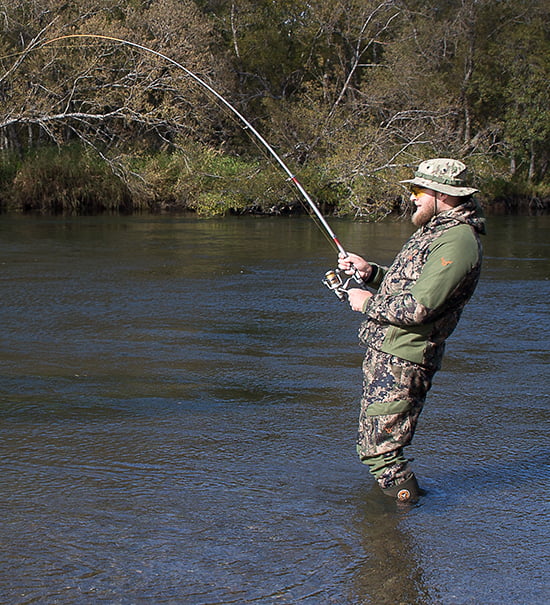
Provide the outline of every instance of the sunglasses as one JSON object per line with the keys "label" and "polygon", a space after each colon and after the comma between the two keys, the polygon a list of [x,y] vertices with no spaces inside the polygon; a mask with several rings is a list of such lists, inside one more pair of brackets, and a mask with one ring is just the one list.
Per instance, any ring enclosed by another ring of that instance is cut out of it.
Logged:
{"label": "sunglasses", "polygon": [[413,196],[417,198],[419,197],[428,191],[430,190],[427,188],[416,185],[411,185],[410,187],[410,191]]}

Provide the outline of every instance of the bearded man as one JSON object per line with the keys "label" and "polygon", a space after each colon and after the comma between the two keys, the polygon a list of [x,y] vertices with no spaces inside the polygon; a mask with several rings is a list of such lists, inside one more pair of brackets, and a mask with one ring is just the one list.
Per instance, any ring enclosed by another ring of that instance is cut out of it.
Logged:
{"label": "bearded man", "polygon": [[467,185],[465,164],[457,160],[436,158],[422,162],[412,178],[401,182],[409,185],[415,209],[411,221],[419,228],[406,243],[389,268],[372,263],[355,254],[340,255],[338,267],[348,274],[358,274],[369,289],[353,288],[347,291],[350,307],[366,316],[359,331],[360,340],[366,346],[357,449],[361,461],[365,463],[385,494],[400,501],[415,503],[423,493],[404,453],[404,447],[411,443],[420,414],[435,373],[441,366],[446,340],[456,327],[463,309],[475,290],[480,275],[482,251],[479,235],[485,233],[485,220],[473,195],[478,190]]}

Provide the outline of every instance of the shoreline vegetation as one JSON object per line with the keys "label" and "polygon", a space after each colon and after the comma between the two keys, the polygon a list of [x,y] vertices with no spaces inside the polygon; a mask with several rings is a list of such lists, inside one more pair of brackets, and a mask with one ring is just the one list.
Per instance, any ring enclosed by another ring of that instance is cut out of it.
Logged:
{"label": "shoreline vegetation", "polygon": [[550,69],[550,5],[539,0],[388,0],[320,0],[316,2],[259,0],[78,0],[60,5],[56,0],[13,0],[3,6],[0,39],[0,211],[86,214],[106,212],[192,212],[204,217],[231,214],[290,214],[304,211],[298,191],[229,107],[233,107],[269,142],[325,214],[372,221],[405,212],[408,194],[400,184],[424,158],[451,157],[462,159],[472,171],[484,209],[547,212],[550,201],[550,107],[547,100]]}
{"label": "shoreline vegetation", "polygon": [[[265,161],[263,166],[258,159],[246,160],[225,155],[211,149],[180,150],[176,153],[160,152],[156,154],[129,156],[125,170],[118,169],[81,145],[75,144],[69,146],[41,148],[23,158],[13,155],[8,159],[4,153],[0,169],[0,213],[29,213],[85,215],[107,213],[173,213],[190,212],[202,217],[217,217],[225,215],[288,215],[308,212],[300,196],[278,167]],[[408,192],[395,181],[393,188],[384,183],[383,195],[376,197],[377,182],[372,183],[372,193],[361,207],[356,207],[349,191],[330,182],[322,168],[310,167],[300,180],[324,214],[376,221],[391,215],[405,214],[408,206]],[[478,198],[487,213],[511,212],[546,213],[550,208],[550,197],[539,197],[535,189],[522,181],[477,178]]]}

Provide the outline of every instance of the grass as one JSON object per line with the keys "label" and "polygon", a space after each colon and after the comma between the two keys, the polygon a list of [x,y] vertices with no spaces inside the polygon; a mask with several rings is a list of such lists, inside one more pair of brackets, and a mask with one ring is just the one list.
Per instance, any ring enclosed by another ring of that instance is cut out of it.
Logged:
{"label": "grass", "polygon": [[[77,144],[54,147],[41,147],[21,156],[14,153],[1,152],[0,171],[0,209],[9,212],[36,212],[56,214],[78,214],[189,211],[207,217],[231,214],[276,214],[302,211],[303,199],[278,166],[253,159],[231,156],[214,149],[192,143],[188,143],[172,152],[125,152],[108,161],[95,151]],[[402,191],[391,180],[358,178],[351,183],[343,183],[325,167],[307,166],[298,176],[308,192],[325,214],[351,215],[366,220],[376,220],[398,209]],[[493,174],[482,175],[479,185],[486,208],[504,201],[509,209],[536,204],[538,209],[547,209],[550,192],[541,187]]]}

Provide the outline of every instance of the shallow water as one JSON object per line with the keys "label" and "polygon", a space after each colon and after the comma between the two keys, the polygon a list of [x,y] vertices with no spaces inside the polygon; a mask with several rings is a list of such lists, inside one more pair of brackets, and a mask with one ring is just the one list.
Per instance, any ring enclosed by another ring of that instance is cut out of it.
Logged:
{"label": "shallow water", "polygon": [[[548,381],[549,217],[492,217],[482,281],[448,346],[445,367],[436,377],[409,455],[428,494],[416,508],[402,510],[380,495],[354,453],[362,354],[355,335],[360,318],[319,283],[324,272],[335,265],[335,253],[310,219],[229,219],[208,221],[162,217],[29,218],[0,216],[0,258],[2,273],[2,346],[0,356],[0,603],[161,603],[456,604],[544,604],[550,601],[548,586]],[[382,262],[390,261],[413,228],[405,223],[361,224],[336,220],[331,224],[347,247]]]}

